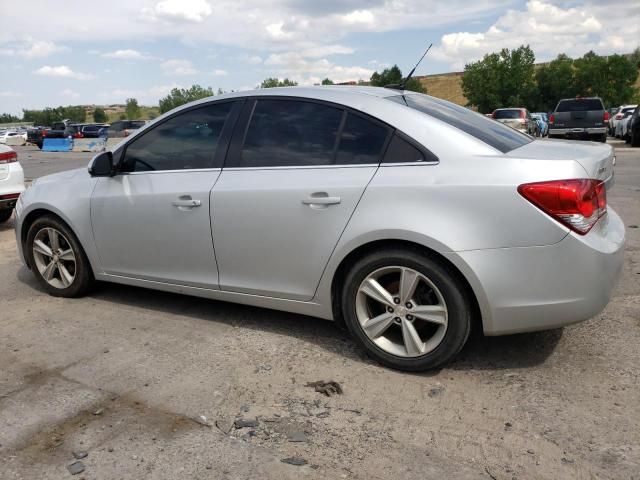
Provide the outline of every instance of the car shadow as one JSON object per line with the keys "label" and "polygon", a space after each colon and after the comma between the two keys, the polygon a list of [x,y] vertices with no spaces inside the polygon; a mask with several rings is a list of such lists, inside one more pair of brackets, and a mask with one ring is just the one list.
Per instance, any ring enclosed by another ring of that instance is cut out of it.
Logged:
{"label": "car shadow", "polygon": [[[165,314],[185,315],[196,319],[294,337],[350,359],[373,365],[379,365],[355,345],[347,331],[336,323],[312,317],[255,307],[117,284],[99,282],[89,297],[107,302],[156,311]],[[481,332],[474,332],[456,359],[444,368],[452,370],[495,370],[533,367],[542,364],[554,350],[562,336],[562,329],[498,337],[484,337]],[[28,269],[24,267],[17,272],[19,280],[30,287],[43,292]],[[438,375],[439,370],[417,374],[424,376]]]}

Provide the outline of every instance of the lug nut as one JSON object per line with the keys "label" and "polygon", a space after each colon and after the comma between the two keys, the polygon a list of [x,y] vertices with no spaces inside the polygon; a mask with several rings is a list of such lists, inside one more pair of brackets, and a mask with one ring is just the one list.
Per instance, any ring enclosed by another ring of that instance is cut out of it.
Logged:
{"label": "lug nut", "polygon": [[390,313],[393,313],[394,310],[393,307],[387,307],[387,311]]}
{"label": "lug nut", "polygon": [[400,302],[400,299],[397,297],[394,298],[394,303],[397,304],[401,303]]}
{"label": "lug nut", "polygon": [[407,302],[406,304],[406,308],[410,308],[409,309],[413,308],[413,306],[411,302]]}
{"label": "lug nut", "polygon": [[400,317],[395,317],[394,320],[396,323],[400,323],[401,321]]}
{"label": "lug nut", "polygon": [[415,318],[411,315],[407,315],[406,318],[409,321],[413,321],[414,319]]}

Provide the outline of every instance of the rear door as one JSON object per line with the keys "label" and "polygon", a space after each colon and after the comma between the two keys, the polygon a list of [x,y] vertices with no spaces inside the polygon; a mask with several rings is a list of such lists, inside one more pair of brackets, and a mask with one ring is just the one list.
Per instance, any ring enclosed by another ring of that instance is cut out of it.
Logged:
{"label": "rear door", "polygon": [[367,185],[377,169],[391,130],[377,121],[354,112],[348,112],[340,106],[292,98],[262,98],[248,101],[236,131],[225,167],[213,191],[211,203],[214,241],[220,274],[220,289],[297,300],[312,300],[324,268],[336,244]]}

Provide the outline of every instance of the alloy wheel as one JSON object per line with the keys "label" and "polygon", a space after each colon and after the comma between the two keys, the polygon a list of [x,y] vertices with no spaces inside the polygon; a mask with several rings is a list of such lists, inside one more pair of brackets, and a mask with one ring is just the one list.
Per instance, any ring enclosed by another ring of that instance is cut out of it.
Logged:
{"label": "alloy wheel", "polygon": [[46,282],[53,287],[59,289],[64,289],[69,287],[74,281],[76,274],[76,256],[68,240],[61,232],[49,226],[38,231],[34,238],[32,246],[34,262],[39,273]]}
{"label": "alloy wheel", "polygon": [[356,316],[363,331],[372,342],[387,353],[401,357],[419,357],[432,351],[443,341],[448,325],[448,309],[441,293],[431,280],[421,273],[411,268],[400,266],[390,266],[378,269],[367,276],[358,289],[356,301]]}

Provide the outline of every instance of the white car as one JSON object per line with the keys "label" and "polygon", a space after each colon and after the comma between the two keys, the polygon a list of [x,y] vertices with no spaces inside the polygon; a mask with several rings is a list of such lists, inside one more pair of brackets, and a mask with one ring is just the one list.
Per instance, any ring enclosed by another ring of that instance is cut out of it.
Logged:
{"label": "white car", "polygon": [[6,222],[11,216],[15,205],[21,193],[25,190],[23,169],[18,161],[17,154],[12,148],[0,144],[0,223]]}
{"label": "white car", "polygon": [[8,131],[0,135],[0,143],[3,144],[18,145],[22,145],[26,144],[27,136],[26,132],[18,131]]}
{"label": "white car", "polygon": [[638,105],[621,105],[618,109],[617,113],[610,119],[610,129],[613,135],[614,136],[620,138],[621,132],[619,125],[622,120],[625,119],[625,114],[628,112],[632,112],[628,114],[631,115],[637,106]]}

